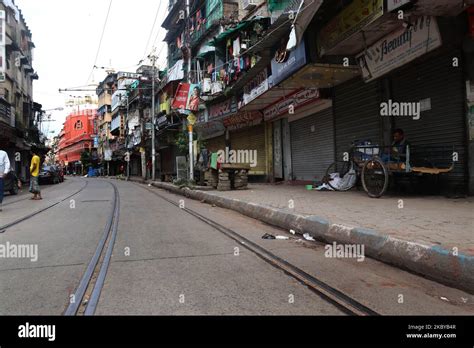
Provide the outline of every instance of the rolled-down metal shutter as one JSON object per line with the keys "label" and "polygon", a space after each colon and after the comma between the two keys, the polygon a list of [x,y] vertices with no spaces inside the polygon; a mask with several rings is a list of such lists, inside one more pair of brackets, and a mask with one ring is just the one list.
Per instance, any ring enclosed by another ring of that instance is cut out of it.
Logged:
{"label": "rolled-down metal shutter", "polygon": [[205,140],[205,145],[209,152],[216,152],[220,150],[225,150],[225,135],[223,135],[218,137]]}
{"label": "rolled-down metal shutter", "polygon": [[453,67],[453,57],[461,57],[461,51],[451,51],[399,71],[392,78],[392,88],[393,100],[399,102],[419,102],[427,98],[431,98],[431,110],[421,111],[420,119],[415,120],[411,117],[394,117],[395,127],[403,129],[407,139],[416,151],[416,146],[433,145],[454,145],[456,150],[459,154],[459,161],[455,163],[454,170],[447,175],[447,181],[451,184],[463,186],[467,179],[466,168],[466,148],[465,101],[464,84],[461,67],[457,68]]}
{"label": "rolled-down metal shutter", "polygon": [[254,175],[266,175],[266,162],[265,139],[265,130],[264,124],[241,130],[230,133],[230,137],[231,149],[236,150],[247,150],[251,151],[256,150],[257,152],[257,161],[256,166],[250,168],[249,174]]}
{"label": "rolled-down metal shutter", "polygon": [[373,144],[382,144],[382,127],[380,114],[381,92],[378,81],[367,83],[358,78],[335,87],[335,100],[334,104],[335,124],[336,152],[336,156],[338,160],[342,160],[344,152],[348,151],[353,140],[371,140]]}
{"label": "rolled-down metal shutter", "polygon": [[324,176],[327,168],[334,160],[334,141],[333,112],[333,108],[329,108],[312,115],[290,123],[291,154],[292,158],[293,176],[294,180],[321,180]]}

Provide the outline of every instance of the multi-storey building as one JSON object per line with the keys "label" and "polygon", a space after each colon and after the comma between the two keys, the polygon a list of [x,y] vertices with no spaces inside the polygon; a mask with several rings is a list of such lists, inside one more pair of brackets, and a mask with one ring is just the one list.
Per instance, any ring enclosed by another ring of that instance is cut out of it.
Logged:
{"label": "multi-storey building", "polygon": [[70,172],[74,172],[79,173],[81,169],[81,153],[86,152],[90,153],[90,158],[95,158],[97,144],[94,144],[94,139],[97,134],[96,118],[97,113],[97,109],[84,109],[82,110],[75,111],[66,117],[63,128],[59,136],[60,138],[58,144],[58,158],[61,163],[63,162]]}
{"label": "multi-storey building", "polygon": [[32,35],[21,12],[12,0],[1,0],[0,5],[0,147],[8,153],[13,167],[22,180],[28,180],[28,173],[29,150],[32,143],[40,146],[40,134],[35,122],[41,109],[41,105],[33,101],[33,81],[39,78],[32,66],[34,44],[32,40]]}
{"label": "multi-storey building", "polygon": [[115,138],[111,133],[112,112],[111,108],[112,100],[112,96],[116,88],[116,81],[117,75],[111,71],[108,71],[106,78],[100,83],[96,90],[98,98],[98,111],[97,109],[98,116],[97,120],[98,124],[98,136],[99,144],[98,153],[99,157],[102,161],[109,162],[111,158],[110,142]]}
{"label": "multi-storey building", "polygon": [[[200,148],[204,147],[213,152],[224,149],[257,151],[257,164],[250,169],[249,176],[252,180],[313,182],[323,180],[330,163],[341,159],[354,140],[364,140],[378,146],[390,146],[393,129],[403,128],[412,144],[414,162],[423,163],[422,150],[439,144],[454,149],[455,159],[452,171],[440,178],[439,187],[444,187],[446,192],[474,190],[473,129],[472,114],[465,111],[473,79],[473,57],[472,10],[465,11],[473,1],[456,2],[441,0],[363,0],[341,1],[299,0],[195,0],[187,9],[185,1],[169,1],[169,12],[162,25],[168,32],[164,40],[168,43],[168,75],[159,85],[160,110],[167,110],[158,123],[158,151],[161,156],[161,173],[176,176],[176,156],[187,156],[174,147],[178,142],[171,132],[170,119],[175,116],[179,121],[174,133],[185,133],[190,114],[194,114],[197,121],[194,127],[196,134],[194,161]],[[416,103],[421,109],[419,117],[381,117],[381,104],[395,101],[401,103]]]}

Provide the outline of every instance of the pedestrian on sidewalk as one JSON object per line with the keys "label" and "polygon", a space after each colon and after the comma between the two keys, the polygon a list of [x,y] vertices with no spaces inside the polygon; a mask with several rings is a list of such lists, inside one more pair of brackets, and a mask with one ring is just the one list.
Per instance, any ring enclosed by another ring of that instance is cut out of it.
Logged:
{"label": "pedestrian on sidewalk", "polygon": [[39,156],[38,154],[39,152],[37,148],[33,147],[31,149],[32,158],[30,168],[30,187],[29,192],[33,194],[32,200],[40,200],[42,199],[39,185],[39,174],[41,161]]}
{"label": "pedestrian on sidewalk", "polygon": [[1,150],[0,151],[0,211],[2,211],[2,205],[4,193],[4,178],[10,170],[10,162],[8,156],[8,155],[5,151]]}
{"label": "pedestrian on sidewalk", "polygon": [[151,158],[149,159],[148,160],[146,164],[147,175],[146,175],[148,180],[150,180],[152,175],[152,160]]}

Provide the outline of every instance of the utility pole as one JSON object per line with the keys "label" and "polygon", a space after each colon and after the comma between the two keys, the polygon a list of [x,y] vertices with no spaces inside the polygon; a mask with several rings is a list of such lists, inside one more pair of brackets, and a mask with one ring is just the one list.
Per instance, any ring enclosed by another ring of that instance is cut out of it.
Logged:
{"label": "utility pole", "polygon": [[[188,123],[189,147],[189,180],[194,180],[194,176],[193,163],[194,159],[193,150],[193,122],[190,121],[191,117],[188,117]],[[187,83],[191,83],[190,77],[191,67],[191,46],[189,41],[188,44],[188,56],[187,63],[188,67],[187,78]],[[186,18],[189,19],[190,15],[190,0],[186,0]]]}
{"label": "utility pole", "polygon": [[[129,180],[130,172],[130,164],[131,156],[129,148],[129,140],[130,142],[129,134],[126,134],[126,145],[127,153],[126,157],[127,161],[127,181]],[[129,133],[128,125],[129,123],[129,89],[127,85],[126,95],[127,99],[127,112],[126,117],[127,123],[126,130],[127,128],[127,133]]]}
{"label": "utility pole", "polygon": [[156,174],[155,171],[156,154],[155,139],[155,69],[156,57],[153,52],[149,58],[151,59],[152,63],[152,105],[151,109],[152,125],[152,175],[152,181],[155,181]]}

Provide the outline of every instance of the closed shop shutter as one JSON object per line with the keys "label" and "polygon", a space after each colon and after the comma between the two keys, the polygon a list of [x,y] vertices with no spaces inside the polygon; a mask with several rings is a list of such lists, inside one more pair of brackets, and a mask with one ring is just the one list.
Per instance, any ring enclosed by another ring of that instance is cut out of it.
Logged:
{"label": "closed shop shutter", "polygon": [[344,152],[349,151],[351,143],[355,140],[371,140],[373,144],[382,144],[382,129],[380,113],[381,94],[381,90],[379,86],[380,82],[376,81],[366,83],[358,78],[335,87],[335,100],[334,105],[336,140],[336,155],[338,160],[342,160]]}
{"label": "closed shop shutter", "polygon": [[176,159],[175,152],[173,147],[170,147],[160,150],[161,160],[161,166],[162,174],[167,174],[171,175],[175,174],[176,163],[175,165]]}
{"label": "closed shop shutter", "polygon": [[291,141],[291,149],[293,173],[294,180],[321,180],[324,176],[327,168],[334,160],[334,139],[333,116],[333,109],[329,108],[314,114],[290,123]]}
{"label": "closed shop shutter", "polygon": [[230,137],[231,149],[236,150],[247,150],[251,151],[256,150],[257,152],[257,161],[256,166],[250,168],[249,174],[258,175],[266,175],[266,162],[265,139],[265,130],[264,124],[241,130],[230,133]]}
{"label": "closed shop shutter", "polygon": [[205,145],[209,152],[216,152],[220,150],[225,150],[225,135],[223,135],[218,137],[205,140]]}
{"label": "closed shop shutter", "polygon": [[448,182],[462,186],[467,179],[466,154],[465,97],[464,84],[461,67],[457,68],[452,67],[453,57],[462,57],[461,52],[451,51],[421,62],[408,68],[402,69],[392,76],[392,86],[393,100],[399,102],[418,102],[429,98],[431,103],[431,110],[422,111],[419,119],[414,121],[412,117],[394,117],[395,126],[404,130],[406,138],[413,147],[427,145],[454,145],[456,150],[459,154],[459,160],[455,165],[453,172],[447,175]]}

